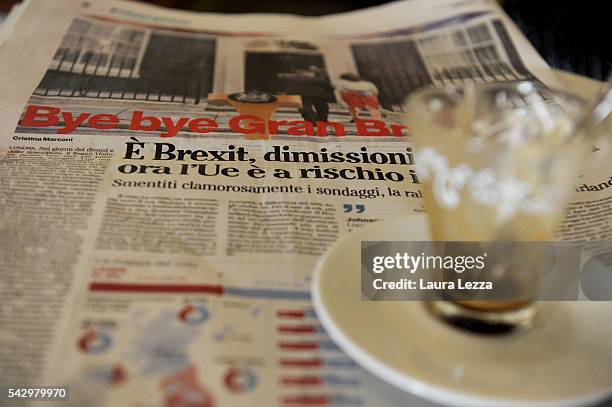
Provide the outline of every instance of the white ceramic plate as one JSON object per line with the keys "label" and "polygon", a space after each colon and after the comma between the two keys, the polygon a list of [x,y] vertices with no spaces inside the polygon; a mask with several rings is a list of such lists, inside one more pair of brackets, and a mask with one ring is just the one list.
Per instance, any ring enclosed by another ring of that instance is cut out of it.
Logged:
{"label": "white ceramic plate", "polygon": [[539,303],[539,313],[533,328],[526,332],[504,336],[480,336],[450,327],[431,316],[419,302],[378,302],[361,300],[360,277],[360,248],[362,240],[428,240],[426,218],[415,216],[372,224],[344,237],[321,258],[315,270],[312,291],[315,309],[328,333],[344,351],[363,367],[382,379],[402,389],[439,403],[460,406],[533,406],[541,407],[590,405],[612,395],[612,302],[557,302]]}

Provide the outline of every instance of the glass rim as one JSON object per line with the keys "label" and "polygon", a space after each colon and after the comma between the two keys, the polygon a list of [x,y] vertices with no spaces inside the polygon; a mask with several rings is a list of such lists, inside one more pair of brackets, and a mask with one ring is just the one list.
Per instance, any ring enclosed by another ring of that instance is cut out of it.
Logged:
{"label": "glass rim", "polygon": [[462,84],[458,85],[452,84],[441,86],[433,86],[433,85],[421,87],[410,93],[405,99],[402,105],[404,113],[411,111],[415,111],[419,113],[431,113],[432,111],[427,108],[427,104],[422,102],[424,98],[429,95],[448,95],[452,93],[459,94],[459,91],[470,87],[474,89],[477,95],[481,94],[487,90],[497,89],[501,90],[508,89],[512,89],[520,91],[519,86],[529,85],[529,90],[523,94],[526,96],[535,90],[545,91],[555,98],[560,98],[580,106],[578,110],[583,113],[589,105],[589,101],[583,97],[567,90],[550,87],[539,81],[531,80],[517,80],[515,81],[504,81],[475,84]]}

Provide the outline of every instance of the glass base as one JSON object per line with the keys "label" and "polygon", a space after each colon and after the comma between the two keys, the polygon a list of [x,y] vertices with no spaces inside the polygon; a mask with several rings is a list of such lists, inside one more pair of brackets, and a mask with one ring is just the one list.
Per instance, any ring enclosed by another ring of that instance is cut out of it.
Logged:
{"label": "glass base", "polygon": [[481,310],[464,306],[451,301],[431,301],[426,303],[427,308],[438,318],[454,327],[467,331],[480,334],[503,334],[512,333],[528,329],[532,326],[533,320],[536,314],[536,308],[534,303],[529,303],[517,308],[510,309],[488,310]]}

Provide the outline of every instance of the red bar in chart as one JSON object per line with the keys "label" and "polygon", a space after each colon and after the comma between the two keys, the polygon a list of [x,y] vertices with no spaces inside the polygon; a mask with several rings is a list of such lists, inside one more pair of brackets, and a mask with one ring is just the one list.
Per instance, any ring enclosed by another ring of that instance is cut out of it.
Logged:
{"label": "red bar in chart", "polygon": [[296,350],[294,351],[303,350],[315,350],[319,349],[319,343],[314,341],[303,341],[297,342],[281,341],[278,345],[280,349],[289,351]]}
{"label": "red bar in chart", "polygon": [[299,334],[313,334],[319,332],[319,327],[316,325],[278,325],[278,333]]}
{"label": "red bar in chart", "polygon": [[121,292],[144,293],[205,293],[222,295],[224,290],[222,286],[214,285],[181,285],[159,284],[140,284],[118,283],[92,283],[88,286],[90,291],[109,292]]}
{"label": "red bar in chart", "polygon": [[312,368],[316,368],[324,366],[324,362],[321,358],[301,359],[296,359],[284,358],[280,360],[280,365],[284,367],[295,367]]}
{"label": "red bar in chart", "polygon": [[309,317],[316,317],[314,310],[310,309],[306,310],[278,310],[277,313],[277,318],[292,319],[301,319]]}
{"label": "red bar in chart", "polygon": [[280,379],[280,383],[285,386],[319,386],[323,384],[322,378],[318,376],[285,376]]}

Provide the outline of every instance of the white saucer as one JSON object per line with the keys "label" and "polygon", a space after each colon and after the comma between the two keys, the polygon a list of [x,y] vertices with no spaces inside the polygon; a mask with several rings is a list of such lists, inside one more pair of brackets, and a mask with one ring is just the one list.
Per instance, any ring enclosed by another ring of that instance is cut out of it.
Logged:
{"label": "white saucer", "polygon": [[525,332],[506,336],[479,336],[450,327],[431,316],[420,302],[378,302],[361,300],[360,249],[362,240],[428,240],[426,220],[423,216],[411,216],[372,224],[346,236],[335,244],[318,262],[313,279],[312,292],[315,309],[328,333],[344,351],[364,368],[380,378],[404,390],[439,403],[457,406],[532,406],[543,407],[588,405],[602,400],[612,394],[612,302],[557,302],[539,303],[539,312],[534,327]]}

